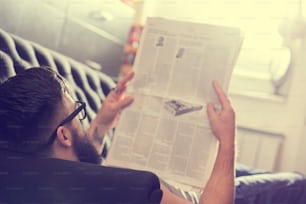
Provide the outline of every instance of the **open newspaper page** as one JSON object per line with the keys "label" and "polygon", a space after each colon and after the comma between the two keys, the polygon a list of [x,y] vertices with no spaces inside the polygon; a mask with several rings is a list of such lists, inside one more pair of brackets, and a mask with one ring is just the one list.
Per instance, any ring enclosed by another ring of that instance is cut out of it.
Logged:
{"label": "open newspaper page", "polygon": [[217,80],[224,90],[227,91],[233,67],[239,52],[242,40],[241,34],[238,29],[211,25],[186,22],[181,22],[159,18],[149,18],[143,31],[134,67],[136,74],[135,78],[128,87],[127,94],[135,97],[134,103],[122,113],[106,162],[107,165],[125,167],[152,171],[164,180],[173,182],[186,190],[192,190],[202,189],[210,176],[217,152],[217,140],[212,134],[206,112],[206,102],[214,102],[218,108],[218,100],[212,86],[212,80]]}

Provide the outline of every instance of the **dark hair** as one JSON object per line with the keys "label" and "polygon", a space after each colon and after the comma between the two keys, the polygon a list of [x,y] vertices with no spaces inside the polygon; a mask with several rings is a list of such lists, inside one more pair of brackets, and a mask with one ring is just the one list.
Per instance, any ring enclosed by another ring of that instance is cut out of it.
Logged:
{"label": "dark hair", "polygon": [[55,118],[58,107],[62,100],[63,94],[67,89],[63,78],[58,73],[47,67],[32,67],[10,78],[0,85],[0,148],[8,149],[23,152],[31,152],[32,149],[35,149],[47,141],[48,134],[53,131],[51,125]]}

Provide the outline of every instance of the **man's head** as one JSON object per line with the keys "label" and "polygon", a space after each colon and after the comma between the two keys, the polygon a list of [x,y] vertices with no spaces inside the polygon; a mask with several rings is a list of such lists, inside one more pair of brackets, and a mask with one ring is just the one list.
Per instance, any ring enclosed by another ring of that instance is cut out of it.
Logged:
{"label": "man's head", "polygon": [[[74,102],[68,93],[68,89],[63,79],[60,75],[48,68],[44,67],[38,68],[31,68],[10,78],[5,82],[0,85],[0,148],[6,149],[19,152],[51,156],[59,158],[84,161],[89,162],[99,162],[99,155],[84,132],[78,117],[85,111],[84,105],[78,109],[80,103]],[[77,114],[70,115],[74,112]]]}

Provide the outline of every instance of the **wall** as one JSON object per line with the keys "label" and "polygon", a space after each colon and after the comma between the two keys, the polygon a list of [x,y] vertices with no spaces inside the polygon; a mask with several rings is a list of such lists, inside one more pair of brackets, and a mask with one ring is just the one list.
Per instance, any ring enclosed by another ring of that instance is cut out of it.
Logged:
{"label": "wall", "polygon": [[276,98],[272,99],[256,98],[252,98],[240,95],[232,95],[232,99],[237,113],[237,121],[240,126],[251,127],[255,129],[268,131],[284,135],[284,140],[276,162],[276,170],[283,170],[298,171],[306,173],[306,165],[302,158],[306,152],[303,144],[305,144],[305,124],[306,102],[306,95],[304,87],[306,87],[306,83],[305,79],[306,73],[305,65],[306,67],[305,58],[306,51],[305,42],[305,38],[303,39],[295,40],[292,44],[292,71],[290,79],[291,80],[288,95],[285,99],[281,100]]}
{"label": "wall", "polygon": [[134,14],[134,10],[119,0],[92,0],[88,1],[84,0],[29,0],[25,1],[19,0],[0,0],[0,28],[24,38],[35,42],[73,58],[94,68],[101,70],[115,79],[118,77],[120,67],[122,62],[124,46],[127,40]]}

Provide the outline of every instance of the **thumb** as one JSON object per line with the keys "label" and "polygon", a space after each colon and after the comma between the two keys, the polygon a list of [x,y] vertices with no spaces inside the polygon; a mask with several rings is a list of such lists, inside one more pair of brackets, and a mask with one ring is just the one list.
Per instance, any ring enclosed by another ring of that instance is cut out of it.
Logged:
{"label": "thumb", "polygon": [[134,99],[132,96],[128,96],[126,97],[118,103],[118,107],[119,111],[121,108],[121,110],[127,107],[133,103]]}
{"label": "thumb", "polygon": [[211,120],[215,118],[217,114],[216,113],[214,107],[212,103],[208,103],[207,106],[207,114],[209,119]]}

